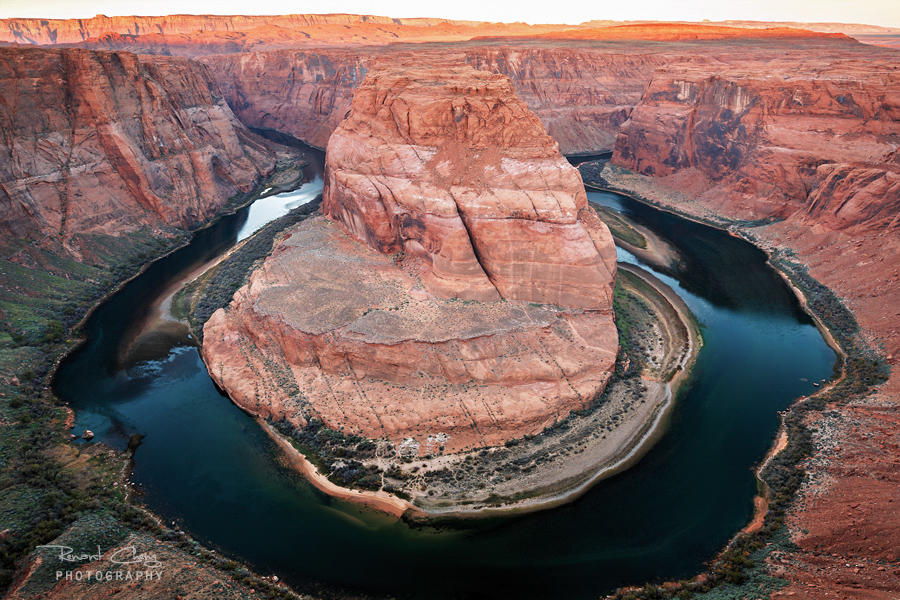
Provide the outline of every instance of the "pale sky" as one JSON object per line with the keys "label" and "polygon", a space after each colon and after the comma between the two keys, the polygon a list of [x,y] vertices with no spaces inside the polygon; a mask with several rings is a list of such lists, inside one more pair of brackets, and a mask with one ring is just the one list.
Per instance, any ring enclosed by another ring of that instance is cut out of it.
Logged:
{"label": "pale sky", "polygon": [[542,0],[467,0],[435,1],[411,0],[309,0],[305,1],[263,0],[120,0],[0,0],[0,17],[86,18],[94,15],[233,14],[339,13],[372,14],[395,17],[435,17],[491,21],[525,21],[531,23],[577,23],[593,19],[632,20],[715,20],[738,19],[769,21],[790,21],[863,23],[900,28],[900,0],[614,0],[566,1]]}

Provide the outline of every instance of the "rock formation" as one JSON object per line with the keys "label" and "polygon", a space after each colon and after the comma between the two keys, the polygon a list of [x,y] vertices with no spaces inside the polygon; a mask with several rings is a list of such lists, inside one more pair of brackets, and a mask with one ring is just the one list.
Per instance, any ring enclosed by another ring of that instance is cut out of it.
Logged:
{"label": "rock formation", "polygon": [[[713,75],[704,67],[677,67],[657,72],[617,138],[613,162],[643,174],[662,177],[683,173],[696,183],[705,182],[704,196],[710,204],[726,203],[730,213],[745,218],[786,217],[800,210],[814,214],[817,222],[827,221],[832,227],[843,228],[862,221],[890,221],[900,208],[896,132],[900,115],[899,76],[876,60],[865,66],[851,60],[837,61],[824,69],[818,63],[803,65],[789,58],[782,61],[769,61],[765,77],[745,64],[733,64]],[[858,190],[869,200],[852,200]]]}
{"label": "rock formation", "polygon": [[590,208],[577,170],[570,168],[536,116],[516,96],[507,77],[465,67],[446,66],[438,76],[433,69],[383,68],[371,73],[355,93],[351,114],[329,138],[323,211],[340,222],[347,231],[382,253],[401,252],[427,260],[422,276],[428,290],[437,296],[489,301],[508,299],[606,311],[611,305],[611,282],[614,277],[615,254],[607,231]]}
{"label": "rock formation", "polygon": [[253,413],[301,426],[314,416],[334,428],[421,449],[437,438],[448,452],[493,445],[539,431],[574,409],[587,405],[607,384],[618,344],[610,306],[616,256],[609,232],[588,207],[580,176],[562,157],[535,115],[516,97],[508,78],[466,67],[383,67],[371,70],[354,97],[352,111],[329,141],[323,209],[335,222],[317,218],[296,228],[236,295],[230,306],[215,313],[204,328],[203,354],[211,374],[239,405]]}
{"label": "rock formation", "polygon": [[34,239],[44,247],[90,260],[91,250],[103,245],[103,236],[118,236],[143,228],[158,231],[162,227],[188,228],[211,218],[234,193],[249,191],[275,164],[273,147],[240,124],[216,90],[205,66],[181,58],[141,57],[126,52],[108,53],[77,49],[59,50],[0,48],[0,130],[6,143],[0,144],[0,179],[5,200],[0,207],[0,230],[5,246]]}

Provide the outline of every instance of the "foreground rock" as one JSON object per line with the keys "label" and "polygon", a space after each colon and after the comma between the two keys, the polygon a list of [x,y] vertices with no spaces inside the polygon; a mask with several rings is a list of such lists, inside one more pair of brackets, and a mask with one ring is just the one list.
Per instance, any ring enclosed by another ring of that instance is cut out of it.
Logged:
{"label": "foreground rock", "polygon": [[616,256],[608,230],[587,207],[579,174],[563,159],[537,119],[514,94],[508,78],[465,67],[387,69],[370,72],[354,100],[352,112],[329,143],[324,211],[337,222],[319,218],[304,222],[285,239],[238,293],[229,307],[215,313],[204,328],[203,356],[213,377],[245,410],[301,428],[313,419],[347,433],[389,440],[397,452],[415,455],[492,446],[539,431],[576,409],[587,406],[608,382],[618,345],[610,306]]}

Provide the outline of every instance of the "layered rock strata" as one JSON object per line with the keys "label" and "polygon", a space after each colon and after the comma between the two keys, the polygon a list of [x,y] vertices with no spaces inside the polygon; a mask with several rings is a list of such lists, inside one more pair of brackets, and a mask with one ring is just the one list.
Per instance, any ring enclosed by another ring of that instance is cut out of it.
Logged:
{"label": "layered rock strata", "polygon": [[460,66],[382,68],[371,70],[354,98],[352,112],[329,141],[323,210],[330,218],[311,219],[293,230],[237,294],[229,307],[217,311],[204,327],[203,354],[212,376],[240,406],[256,414],[302,426],[313,417],[336,429],[380,439],[423,453],[438,446],[449,452],[487,446],[537,432],[577,408],[586,406],[606,385],[616,356],[617,338],[611,308],[616,256],[609,231],[589,209],[578,172],[566,163],[534,114],[516,97],[508,78]]}
{"label": "layered rock strata", "polygon": [[276,161],[274,148],[238,122],[213,83],[205,66],[182,58],[140,57],[126,52],[108,53],[77,49],[55,50],[0,48],[0,129],[5,143],[0,144],[0,188],[6,201],[0,204],[0,235],[8,246],[27,240],[89,261],[95,236],[120,236],[135,229],[184,228],[195,226],[214,215],[236,193],[250,191],[262,175],[272,170]]}
{"label": "layered rock strata", "polygon": [[618,137],[613,162],[643,175],[608,172],[615,183],[679,211],[732,224],[766,249],[780,251],[808,267],[810,275],[837,293],[854,314],[869,341],[892,367],[890,378],[871,395],[833,406],[808,418],[815,453],[804,467],[808,474],[788,521],[797,551],[772,557],[773,571],[791,583],[772,597],[830,598],[841,594],[889,597],[899,589],[889,574],[897,563],[898,520],[891,506],[896,502],[898,441],[897,410],[900,386],[900,174],[897,148],[900,143],[900,77],[896,68],[896,53],[869,48],[864,56],[800,63],[788,56],[769,62],[764,76],[757,67],[734,65],[715,74],[685,68],[657,74]]}
{"label": "layered rock strata", "polygon": [[351,113],[329,140],[323,210],[354,236],[382,253],[402,252],[425,260],[421,275],[428,291],[438,296],[487,301],[506,299],[606,311],[611,305],[611,285],[615,270],[615,253],[607,229],[588,206],[579,173],[568,165],[536,116],[516,97],[508,77],[464,67],[444,67],[440,72],[402,68],[373,71],[355,94]]}
{"label": "layered rock strata", "polygon": [[624,54],[582,48],[491,46],[465,46],[452,49],[424,47],[414,53],[392,49],[343,49],[287,50],[199,57],[200,61],[209,64],[231,107],[242,120],[250,126],[286,132],[315,146],[325,148],[331,134],[346,115],[355,89],[362,81],[370,65],[380,60],[411,61],[419,57],[427,62],[437,59],[465,62],[480,70],[492,71],[508,76],[513,82],[517,94],[541,120],[564,154],[611,150],[619,127],[628,117],[655,69],[666,62],[666,58],[644,48]]}
{"label": "layered rock strata", "polygon": [[879,336],[889,357],[900,356],[900,316],[895,308],[900,302],[900,219],[900,160],[897,149],[900,142],[900,73],[885,59],[890,51],[873,50],[869,61],[847,59],[802,67],[789,58],[769,62],[770,74],[766,77],[736,66],[712,76],[703,70],[683,68],[657,74],[618,137],[612,163],[654,178],[662,188],[680,190],[678,208],[699,214],[771,225],[757,229],[761,242],[792,248],[811,269],[811,274],[850,301],[864,326]]}

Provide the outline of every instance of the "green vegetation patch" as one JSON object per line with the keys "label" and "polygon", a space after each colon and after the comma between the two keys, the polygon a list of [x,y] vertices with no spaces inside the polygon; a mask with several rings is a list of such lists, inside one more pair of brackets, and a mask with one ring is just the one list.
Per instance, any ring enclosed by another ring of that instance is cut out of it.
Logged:
{"label": "green vegetation patch", "polygon": [[246,283],[254,267],[271,253],[276,238],[287,228],[303,220],[316,211],[321,203],[317,200],[294,209],[282,217],[271,222],[257,232],[236,249],[223,261],[187,285],[175,295],[172,306],[173,314],[188,320],[197,339],[202,341],[202,331],[203,325],[215,311],[226,306],[240,287]]}
{"label": "green vegetation patch", "polygon": [[375,465],[365,465],[360,461],[373,458],[377,447],[374,441],[355,434],[345,434],[327,427],[319,420],[311,419],[305,427],[297,428],[285,420],[270,421],[277,431],[289,439],[294,447],[298,449],[318,470],[334,483],[343,487],[371,490],[381,489],[383,471]]}
{"label": "green vegetation patch", "polygon": [[600,218],[609,228],[613,236],[617,239],[635,247],[646,249],[647,245],[647,241],[644,235],[634,227],[625,219],[615,211],[604,206],[596,204],[592,204],[592,206]]}
{"label": "green vegetation patch", "polygon": [[[86,553],[96,553],[98,548],[105,553],[116,546],[128,536],[131,530],[111,514],[98,512],[83,515],[73,522],[71,526],[51,543],[69,547],[77,554]],[[36,597],[51,590],[57,584],[56,571],[61,568],[71,569],[79,567],[80,563],[75,563],[63,566],[54,556],[59,555],[57,550],[37,548],[32,554],[43,559],[20,592],[23,597]],[[99,585],[102,583],[88,581],[84,585]]]}

